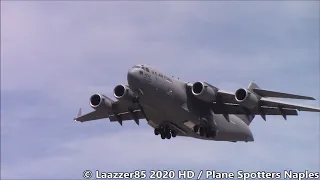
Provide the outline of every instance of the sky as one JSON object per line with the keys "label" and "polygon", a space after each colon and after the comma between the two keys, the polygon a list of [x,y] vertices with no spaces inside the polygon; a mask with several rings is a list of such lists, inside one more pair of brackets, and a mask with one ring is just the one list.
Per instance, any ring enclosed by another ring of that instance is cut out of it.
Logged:
{"label": "sky", "polygon": [[1,1],[1,179],[81,179],[83,170],[116,171],[131,171],[139,169],[152,170],[214,170],[228,172],[235,172],[240,169],[248,172],[293,170],[298,171],[320,171],[320,113],[300,112],[298,117],[289,117],[286,122],[281,116],[268,116],[266,122],[260,117],[256,117],[250,127],[256,140],[251,143],[238,143],[207,141],[181,137],[165,141],[154,135],[152,128],[143,121],[138,127],[133,121],[124,122],[122,128],[117,122],[112,123],[107,119],[79,124],[73,120],[81,106],[84,113],[92,111],[89,105],[89,97],[95,93],[101,93],[113,98],[112,91],[116,85],[126,83],[126,75],[129,69],[136,64],[149,64],[170,76],[174,76],[189,82],[204,81],[227,91],[233,91],[248,86],[251,81],[256,82],[261,88],[316,97],[317,101],[287,101],[320,107],[319,21],[319,2],[279,1],[264,2],[180,1],[163,2],[129,1],[92,1],[48,1],[44,2],[36,1]]}

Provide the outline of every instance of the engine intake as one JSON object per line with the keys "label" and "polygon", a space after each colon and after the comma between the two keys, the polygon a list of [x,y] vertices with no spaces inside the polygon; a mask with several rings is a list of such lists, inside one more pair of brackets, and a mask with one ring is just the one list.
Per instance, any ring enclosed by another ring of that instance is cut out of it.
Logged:
{"label": "engine intake", "polygon": [[114,97],[119,100],[125,100],[132,101],[135,97],[135,96],[132,90],[126,85],[117,85],[114,89]]}
{"label": "engine intake", "polygon": [[112,100],[105,96],[100,94],[95,94],[90,97],[90,106],[95,109],[102,108],[104,108],[108,110],[111,110],[112,106]]}
{"label": "engine intake", "polygon": [[235,96],[236,101],[241,105],[249,109],[253,109],[258,105],[259,101],[258,97],[253,93],[248,90],[241,88],[236,91]]}
{"label": "engine intake", "polygon": [[214,87],[204,82],[195,82],[192,86],[192,94],[197,98],[205,102],[214,102],[216,100],[217,92],[217,88]]}

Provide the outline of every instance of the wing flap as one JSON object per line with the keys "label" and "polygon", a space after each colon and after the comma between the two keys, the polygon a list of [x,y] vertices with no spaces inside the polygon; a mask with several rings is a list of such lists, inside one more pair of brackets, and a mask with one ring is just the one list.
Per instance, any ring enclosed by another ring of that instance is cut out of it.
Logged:
{"label": "wing flap", "polygon": [[283,98],[298,99],[311,100],[315,100],[315,98],[307,96],[298,95],[294,94],[291,94],[279,92],[267,90],[254,88],[253,91],[262,97],[266,97]]}
{"label": "wing flap", "polygon": [[129,112],[129,111],[117,114],[113,114],[109,116],[109,118],[111,122],[118,121],[123,121],[139,119],[144,119],[145,117],[143,113],[142,114],[141,110],[135,110],[131,112]]}
{"label": "wing flap", "polygon": [[262,106],[274,107],[281,108],[285,108],[296,109],[300,111],[305,111],[316,112],[320,112],[320,108],[310,107],[309,106],[293,104],[289,103],[283,102],[276,100],[264,98],[262,98],[261,97],[260,102]]}
{"label": "wing flap", "polygon": [[298,115],[298,114],[297,110],[293,109],[291,109],[285,108],[281,110],[282,109],[271,107],[260,107],[262,108],[258,111],[259,112],[255,114],[260,115],[291,115],[295,116],[293,115]]}
{"label": "wing flap", "polygon": [[261,106],[260,109],[251,110],[251,111],[248,110],[244,108],[237,104],[224,104],[220,105],[213,103],[213,107],[212,108],[215,114],[239,114],[258,115],[298,115],[297,110],[293,109],[285,108],[281,109],[274,107],[267,107]]}
{"label": "wing flap", "polygon": [[76,121],[84,122],[89,121],[102,119],[107,118],[109,118],[111,122],[117,121],[120,122],[130,120],[135,120],[137,124],[139,124],[138,121],[140,119],[144,119],[145,117],[142,111],[140,110],[128,111],[116,114],[109,114],[108,112],[100,110],[96,110],[81,116],[81,115],[73,119]]}

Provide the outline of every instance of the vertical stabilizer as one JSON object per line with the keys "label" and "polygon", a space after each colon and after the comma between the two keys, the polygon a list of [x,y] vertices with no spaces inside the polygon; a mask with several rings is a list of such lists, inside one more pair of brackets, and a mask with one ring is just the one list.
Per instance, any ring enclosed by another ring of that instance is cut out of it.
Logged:
{"label": "vertical stabilizer", "polygon": [[256,83],[252,82],[251,82],[248,87],[249,90],[257,89],[261,89],[260,88]]}

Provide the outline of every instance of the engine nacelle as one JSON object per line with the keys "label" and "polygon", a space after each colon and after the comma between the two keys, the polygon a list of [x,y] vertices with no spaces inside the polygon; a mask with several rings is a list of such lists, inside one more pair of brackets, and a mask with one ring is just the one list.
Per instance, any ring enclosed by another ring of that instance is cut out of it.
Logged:
{"label": "engine nacelle", "polygon": [[133,91],[126,85],[117,85],[114,89],[114,97],[119,100],[125,100],[130,101],[134,100],[135,96]]}
{"label": "engine nacelle", "polygon": [[90,106],[95,109],[98,109],[103,108],[107,110],[111,110],[112,108],[112,100],[105,96],[101,94],[95,94],[91,96],[90,101]]}
{"label": "engine nacelle", "polygon": [[236,101],[241,105],[249,109],[253,109],[258,105],[259,101],[258,97],[253,93],[246,89],[241,88],[236,91],[235,96]]}
{"label": "engine nacelle", "polygon": [[217,92],[217,88],[215,88],[208,84],[204,82],[195,82],[192,86],[192,94],[197,98],[205,102],[209,102],[210,103],[215,101],[216,100]]}

